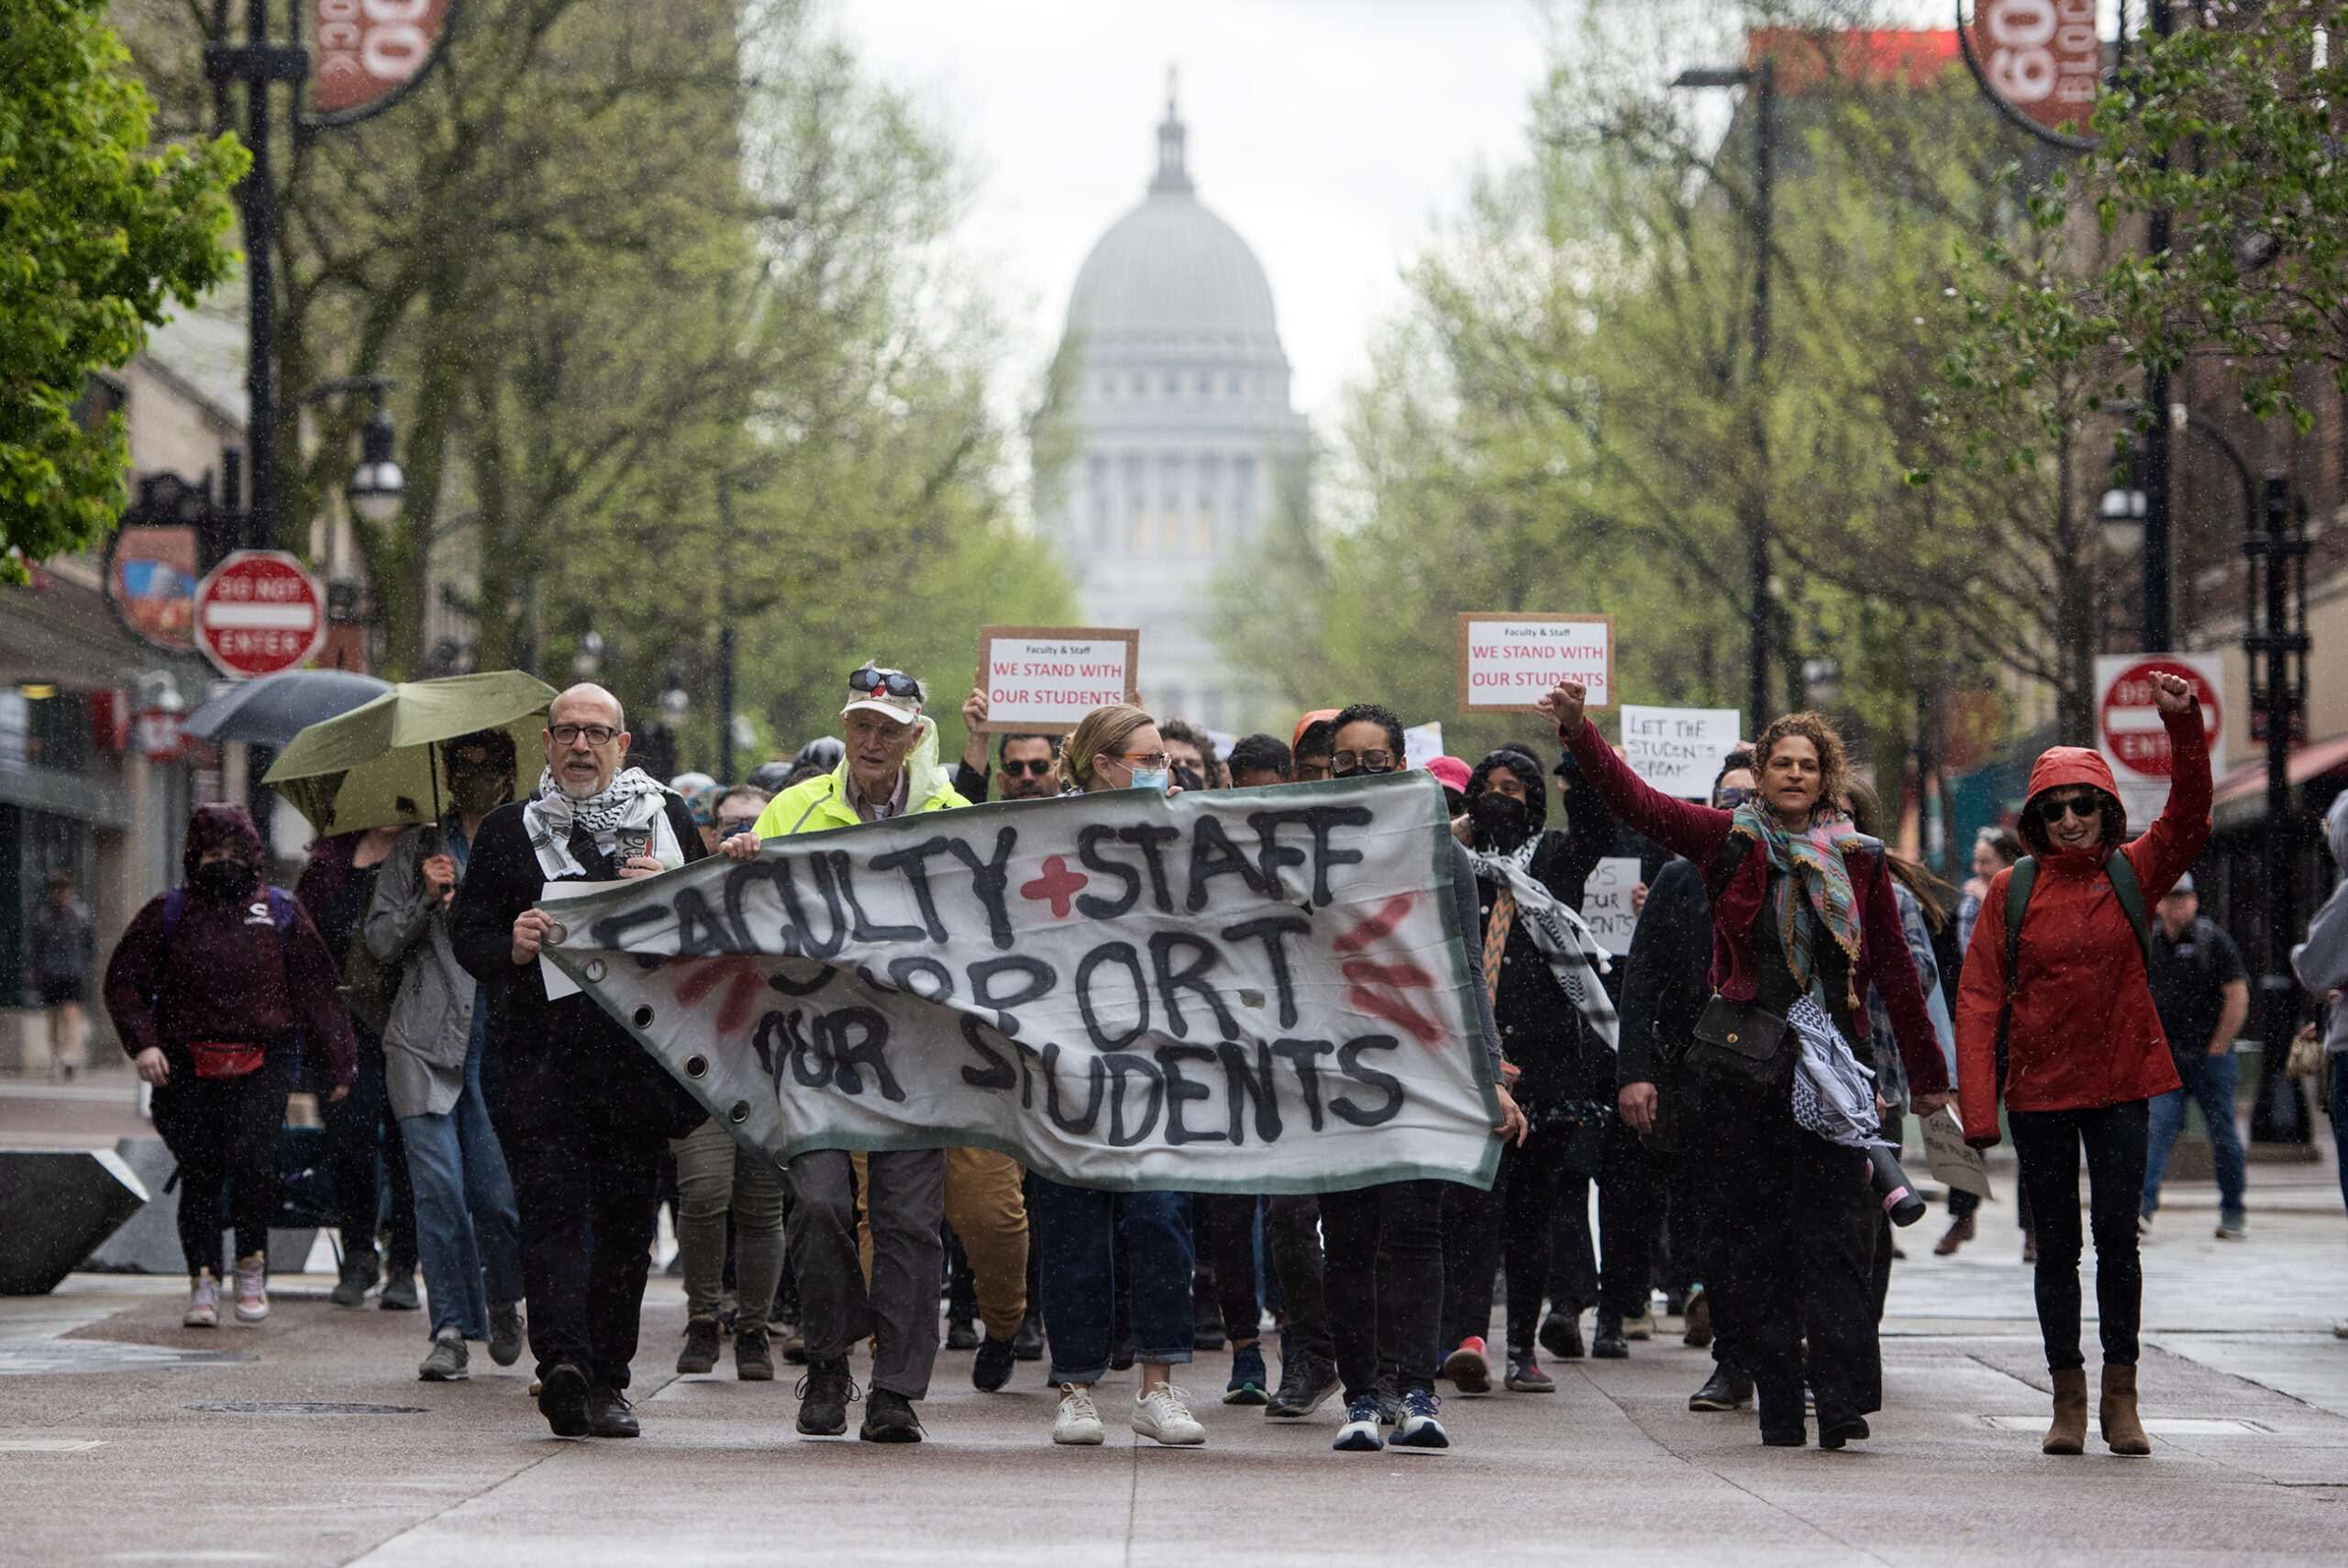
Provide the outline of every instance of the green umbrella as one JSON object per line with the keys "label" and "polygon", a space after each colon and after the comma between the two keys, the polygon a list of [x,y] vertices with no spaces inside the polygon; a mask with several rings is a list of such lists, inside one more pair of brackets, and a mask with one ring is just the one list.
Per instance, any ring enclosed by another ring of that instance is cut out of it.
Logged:
{"label": "green umbrella", "polygon": [[278,756],[265,778],[325,836],[392,824],[407,825],[438,820],[447,763],[437,753],[442,744],[482,730],[503,729],[515,738],[518,788],[534,782],[542,759],[540,734],[556,690],[523,671],[504,670],[399,684],[364,705],[302,730]]}

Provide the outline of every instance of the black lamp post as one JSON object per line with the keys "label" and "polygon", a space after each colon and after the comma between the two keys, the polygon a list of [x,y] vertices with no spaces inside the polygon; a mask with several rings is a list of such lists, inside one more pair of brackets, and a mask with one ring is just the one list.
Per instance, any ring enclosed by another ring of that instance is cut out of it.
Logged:
{"label": "black lamp post", "polygon": [[1771,333],[1770,298],[1776,90],[1774,62],[1766,56],[1749,67],[1685,70],[1672,82],[1675,88],[1753,87],[1755,109],[1755,188],[1749,214],[1754,249],[1755,282],[1750,310],[1751,365],[1750,438],[1757,469],[1742,505],[1750,593],[1747,719],[1750,734],[1758,734],[1769,717],[1770,527],[1767,487],[1769,462],[1766,418],[1761,398]]}
{"label": "black lamp post", "polygon": [[2257,1007],[2262,1058],[2260,1085],[2251,1115],[2251,1138],[2261,1143],[2306,1143],[2312,1139],[2309,1115],[2299,1087],[2285,1071],[2298,1011],[2298,991],[2289,959],[2296,922],[2293,865],[2297,837],[2288,772],[2290,745],[2303,731],[2307,689],[2306,558],[2309,547],[2304,526],[2304,497],[2295,508],[2284,475],[2269,469],[2263,482],[2264,529],[2248,532],[2244,650],[2249,665],[2254,738],[2264,739],[2266,756],[2266,804],[2264,828],[2266,958]]}

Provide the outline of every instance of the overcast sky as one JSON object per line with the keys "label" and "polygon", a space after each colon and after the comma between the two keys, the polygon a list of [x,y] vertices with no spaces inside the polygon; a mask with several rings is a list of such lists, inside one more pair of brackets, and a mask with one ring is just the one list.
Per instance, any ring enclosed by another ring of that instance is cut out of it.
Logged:
{"label": "overcast sky", "polygon": [[1514,159],[1545,66],[1545,13],[1536,0],[833,0],[832,11],[878,77],[910,89],[953,134],[979,182],[969,242],[999,281],[1019,334],[1017,359],[1005,370],[1019,390],[1038,378],[1062,327],[1069,293],[1088,250],[1113,221],[1139,202],[1153,169],[1168,64],[1179,68],[1180,106],[1199,197],[1247,239],[1268,273],[1299,403],[1328,437],[1345,384],[1363,373],[1371,328],[1401,302],[1400,270],[1461,200],[1473,170]]}

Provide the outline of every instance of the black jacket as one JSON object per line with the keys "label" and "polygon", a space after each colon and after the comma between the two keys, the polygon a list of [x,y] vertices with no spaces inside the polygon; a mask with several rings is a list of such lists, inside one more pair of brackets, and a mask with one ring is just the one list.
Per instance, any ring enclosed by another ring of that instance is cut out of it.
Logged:
{"label": "black jacket", "polygon": [[[1503,951],[1501,975],[1494,1012],[1502,1054],[1521,1070],[1514,1091],[1527,1102],[1543,1105],[1578,1099],[1611,1100],[1611,1086],[1596,1062],[1605,1049],[1584,1030],[1579,1013],[1522,921],[1512,924]],[[1538,837],[1528,872],[1562,901],[1578,910],[1589,867],[1578,864],[1567,834],[1546,831]],[[1489,925],[1496,884],[1478,881],[1479,940]]]}
{"label": "black jacket", "polygon": [[[680,1137],[705,1120],[705,1112],[597,1001],[581,993],[548,1001],[537,961],[517,966],[512,960],[513,924],[519,914],[537,902],[547,878],[528,840],[522,802],[497,807],[482,823],[449,917],[449,936],[458,962],[490,991],[483,1089],[501,1136],[615,1132]],[[664,803],[672,834],[689,862],[706,853],[687,808],[672,795]],[[582,830],[574,830],[570,848],[591,881],[616,879],[616,869]]]}
{"label": "black jacket", "polygon": [[1709,978],[1712,934],[1711,904],[1700,868],[1682,856],[1663,867],[1651,885],[1626,963],[1622,1002],[1618,1087],[1656,1080],[1655,1051],[1659,1040],[1675,1050],[1683,1048],[1711,992]]}

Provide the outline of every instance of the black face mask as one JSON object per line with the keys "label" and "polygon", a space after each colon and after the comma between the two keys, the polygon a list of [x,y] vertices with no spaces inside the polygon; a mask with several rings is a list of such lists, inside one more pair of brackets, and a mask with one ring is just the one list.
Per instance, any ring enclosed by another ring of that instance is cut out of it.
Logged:
{"label": "black face mask", "polygon": [[1185,763],[1177,762],[1172,765],[1170,770],[1172,782],[1186,791],[1202,791],[1207,788],[1205,779],[1201,770]]}
{"label": "black face mask", "polygon": [[1522,845],[1530,833],[1530,815],[1526,803],[1490,789],[1475,797],[1468,805],[1477,840],[1501,853],[1512,852]]}
{"label": "black face mask", "polygon": [[249,864],[235,860],[219,860],[198,865],[191,875],[191,887],[207,898],[228,901],[241,900],[252,893],[259,878],[255,868]]}
{"label": "black face mask", "polygon": [[1380,776],[1394,771],[1392,767],[1374,768],[1357,763],[1353,767],[1340,770],[1333,770],[1331,777],[1337,778],[1350,778]]}

